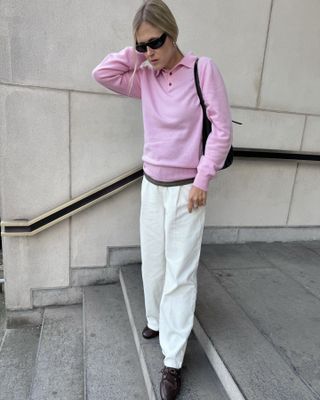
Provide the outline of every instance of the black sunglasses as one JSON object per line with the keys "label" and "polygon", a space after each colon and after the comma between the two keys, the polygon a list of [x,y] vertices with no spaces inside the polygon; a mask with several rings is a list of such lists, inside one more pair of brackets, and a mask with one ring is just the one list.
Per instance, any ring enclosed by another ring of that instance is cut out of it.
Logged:
{"label": "black sunglasses", "polygon": [[152,49],[156,49],[160,48],[164,44],[168,34],[164,33],[158,38],[156,38],[149,41],[145,43],[137,43],[136,41],[136,50],[139,52],[143,53],[147,52],[147,47],[149,47]]}

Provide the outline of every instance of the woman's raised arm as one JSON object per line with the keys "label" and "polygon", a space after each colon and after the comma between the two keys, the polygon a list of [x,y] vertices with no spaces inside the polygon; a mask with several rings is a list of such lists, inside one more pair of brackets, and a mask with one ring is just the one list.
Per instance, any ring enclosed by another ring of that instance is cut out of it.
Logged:
{"label": "woman's raised arm", "polygon": [[117,93],[128,96],[137,98],[141,98],[141,91],[139,67],[146,59],[144,55],[138,52],[132,47],[127,47],[120,51],[120,52],[108,54],[92,72],[92,75],[95,80],[103,86]]}

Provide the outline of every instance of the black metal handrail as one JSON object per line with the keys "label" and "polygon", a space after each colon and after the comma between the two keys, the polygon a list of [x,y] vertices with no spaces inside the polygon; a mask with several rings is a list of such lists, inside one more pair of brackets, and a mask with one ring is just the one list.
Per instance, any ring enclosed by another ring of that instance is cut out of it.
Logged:
{"label": "black metal handrail", "polygon": [[[74,199],[31,220],[22,219],[24,220],[1,221],[2,232],[2,236],[32,236],[41,231],[90,207],[99,202],[117,193],[138,180],[143,176],[143,169],[140,167],[110,181],[105,184],[91,190]],[[294,161],[313,162],[320,162],[320,154],[309,152],[299,152],[283,150],[261,149],[251,148],[234,148],[234,157],[238,158],[290,160]]]}
{"label": "black metal handrail", "polygon": [[311,152],[285,150],[281,150],[250,148],[234,148],[234,156],[237,157],[250,158],[267,159],[289,160],[294,161],[320,161],[320,154]]}

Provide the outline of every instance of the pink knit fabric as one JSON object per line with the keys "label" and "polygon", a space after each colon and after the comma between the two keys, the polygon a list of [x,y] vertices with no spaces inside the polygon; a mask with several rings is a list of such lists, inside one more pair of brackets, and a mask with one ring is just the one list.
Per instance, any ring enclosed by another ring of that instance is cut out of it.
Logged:
{"label": "pink knit fabric", "polygon": [[[232,126],[229,105],[224,83],[217,66],[208,57],[200,57],[199,62],[199,74],[200,84],[207,109],[207,115],[212,124],[212,131],[207,140],[205,155],[201,153],[202,111],[195,85],[193,68],[196,57],[191,52],[186,54],[180,62],[171,70],[154,70],[151,66],[144,64],[145,56],[130,46],[119,52],[108,54],[92,72],[94,79],[106,88],[121,94],[142,99],[142,104],[144,128],[144,140],[143,167],[146,174],[159,181],[175,181],[195,177],[194,186],[206,191],[210,180],[223,165],[232,142]],[[136,58],[139,66],[133,76],[133,72]]]}

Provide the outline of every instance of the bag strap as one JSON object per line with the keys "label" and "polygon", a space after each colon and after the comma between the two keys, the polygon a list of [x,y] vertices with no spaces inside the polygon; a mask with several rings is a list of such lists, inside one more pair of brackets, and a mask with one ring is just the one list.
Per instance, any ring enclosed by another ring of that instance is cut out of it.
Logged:
{"label": "bag strap", "polygon": [[198,61],[199,59],[197,58],[194,65],[194,78],[197,92],[200,102],[203,113],[202,134],[202,153],[205,154],[205,148],[207,139],[209,134],[210,134],[212,127],[211,122],[208,118],[206,112],[206,108],[203,97],[202,92],[200,87],[198,71]]}
{"label": "bag strap", "polygon": [[[199,81],[198,66],[198,62],[199,58],[197,58],[195,62],[194,69],[194,77],[196,85],[197,92],[200,100],[200,103],[204,113],[205,116],[206,114],[206,108],[203,97]],[[242,125],[242,122],[232,120],[233,123],[240,125]]]}
{"label": "bag strap", "polygon": [[205,111],[205,105],[202,93],[200,86],[199,80],[198,69],[198,62],[199,58],[197,58],[195,62],[194,69],[194,75],[196,86],[197,91],[200,101],[201,106],[203,110],[204,113]]}

